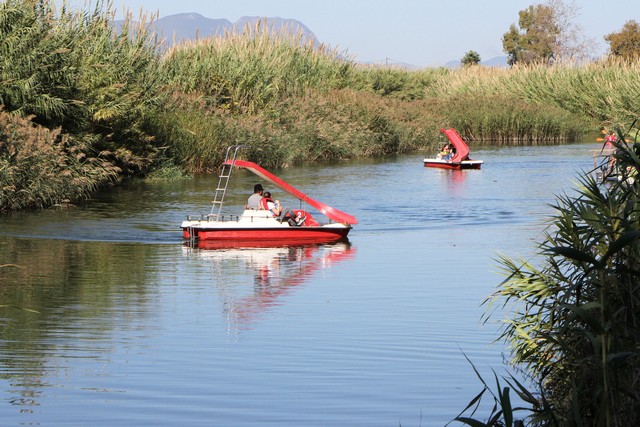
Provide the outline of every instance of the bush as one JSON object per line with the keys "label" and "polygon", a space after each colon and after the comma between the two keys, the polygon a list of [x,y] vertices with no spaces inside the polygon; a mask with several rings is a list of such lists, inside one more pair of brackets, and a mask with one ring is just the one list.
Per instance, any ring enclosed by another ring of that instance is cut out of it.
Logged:
{"label": "bush", "polygon": [[[539,248],[542,267],[538,268],[526,260],[513,260],[503,255],[500,260],[506,279],[487,301],[489,307],[512,307],[511,318],[505,320],[501,338],[511,346],[514,365],[522,370],[540,388],[531,425],[627,426],[640,424],[640,291],[640,181],[635,179],[640,168],[640,144],[628,144],[622,137],[615,158],[621,172],[619,179],[609,185],[602,185],[590,172],[581,177],[577,196],[559,196],[555,205],[556,214]],[[492,312],[488,310],[487,320]]]}
{"label": "bush", "polygon": [[52,130],[33,124],[30,120],[0,111],[0,210],[11,210],[29,208],[43,208],[66,201],[76,201],[87,197],[100,186],[116,180],[120,170],[106,159],[111,153],[105,152],[94,154],[87,148],[90,144],[61,135],[60,129]]}

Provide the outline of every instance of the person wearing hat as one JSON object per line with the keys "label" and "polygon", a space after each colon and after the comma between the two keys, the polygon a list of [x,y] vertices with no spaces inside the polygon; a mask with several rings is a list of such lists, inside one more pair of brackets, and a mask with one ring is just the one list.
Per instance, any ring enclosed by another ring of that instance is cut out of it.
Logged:
{"label": "person wearing hat", "polygon": [[261,184],[256,184],[254,187],[254,193],[249,197],[246,206],[245,204],[245,209],[252,209],[259,210],[260,208],[260,202],[262,198],[263,188]]}

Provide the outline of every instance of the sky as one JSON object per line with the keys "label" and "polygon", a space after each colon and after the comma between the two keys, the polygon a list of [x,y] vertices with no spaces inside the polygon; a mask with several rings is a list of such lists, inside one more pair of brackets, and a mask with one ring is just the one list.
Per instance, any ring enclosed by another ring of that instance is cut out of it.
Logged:
{"label": "sky", "polygon": [[[532,5],[547,2],[528,0],[275,0],[112,0],[117,19],[121,18],[123,8],[131,10],[136,17],[140,10],[161,17],[182,13],[197,13],[211,19],[226,19],[233,22],[244,16],[278,17],[298,20],[310,29],[322,43],[347,54],[356,61],[367,62],[408,64],[423,67],[442,66],[451,61],[460,59],[469,51],[477,51],[482,61],[505,55],[502,49],[502,37],[512,24],[518,24],[518,12]],[[633,19],[640,23],[640,0],[574,0],[564,0],[564,4],[575,4],[578,10],[573,22],[581,28],[584,36],[592,42],[593,54],[598,56],[604,54],[608,46],[603,37],[608,34],[619,31],[626,22]],[[74,8],[88,9],[87,5],[96,4],[88,0],[65,0]]]}

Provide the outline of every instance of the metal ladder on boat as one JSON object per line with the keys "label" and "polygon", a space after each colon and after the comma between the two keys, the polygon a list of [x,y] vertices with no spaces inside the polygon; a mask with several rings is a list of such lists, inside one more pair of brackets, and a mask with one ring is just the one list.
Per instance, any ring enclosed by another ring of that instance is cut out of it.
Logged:
{"label": "metal ladder on boat", "polygon": [[211,213],[208,215],[209,219],[219,220],[221,217],[221,212],[228,185],[239,149],[249,147],[245,145],[234,145],[227,148],[224,162],[221,167],[218,183],[215,192],[214,199],[212,202],[212,206]]}

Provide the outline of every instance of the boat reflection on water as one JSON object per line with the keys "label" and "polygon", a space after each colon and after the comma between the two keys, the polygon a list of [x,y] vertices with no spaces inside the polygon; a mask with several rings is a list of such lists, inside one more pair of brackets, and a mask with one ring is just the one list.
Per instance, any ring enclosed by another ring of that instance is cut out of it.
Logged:
{"label": "boat reflection on water", "polygon": [[[200,241],[184,244],[185,252],[188,256],[211,261],[213,278],[218,289],[228,325],[233,330],[246,330],[268,310],[281,304],[281,299],[292,292],[295,288],[309,280],[315,272],[332,267],[336,264],[354,258],[356,252],[347,239],[337,242],[325,244],[274,246],[253,242],[246,246],[223,246],[223,242],[207,241]],[[248,272],[253,279],[251,284],[242,283],[242,277]]]}

